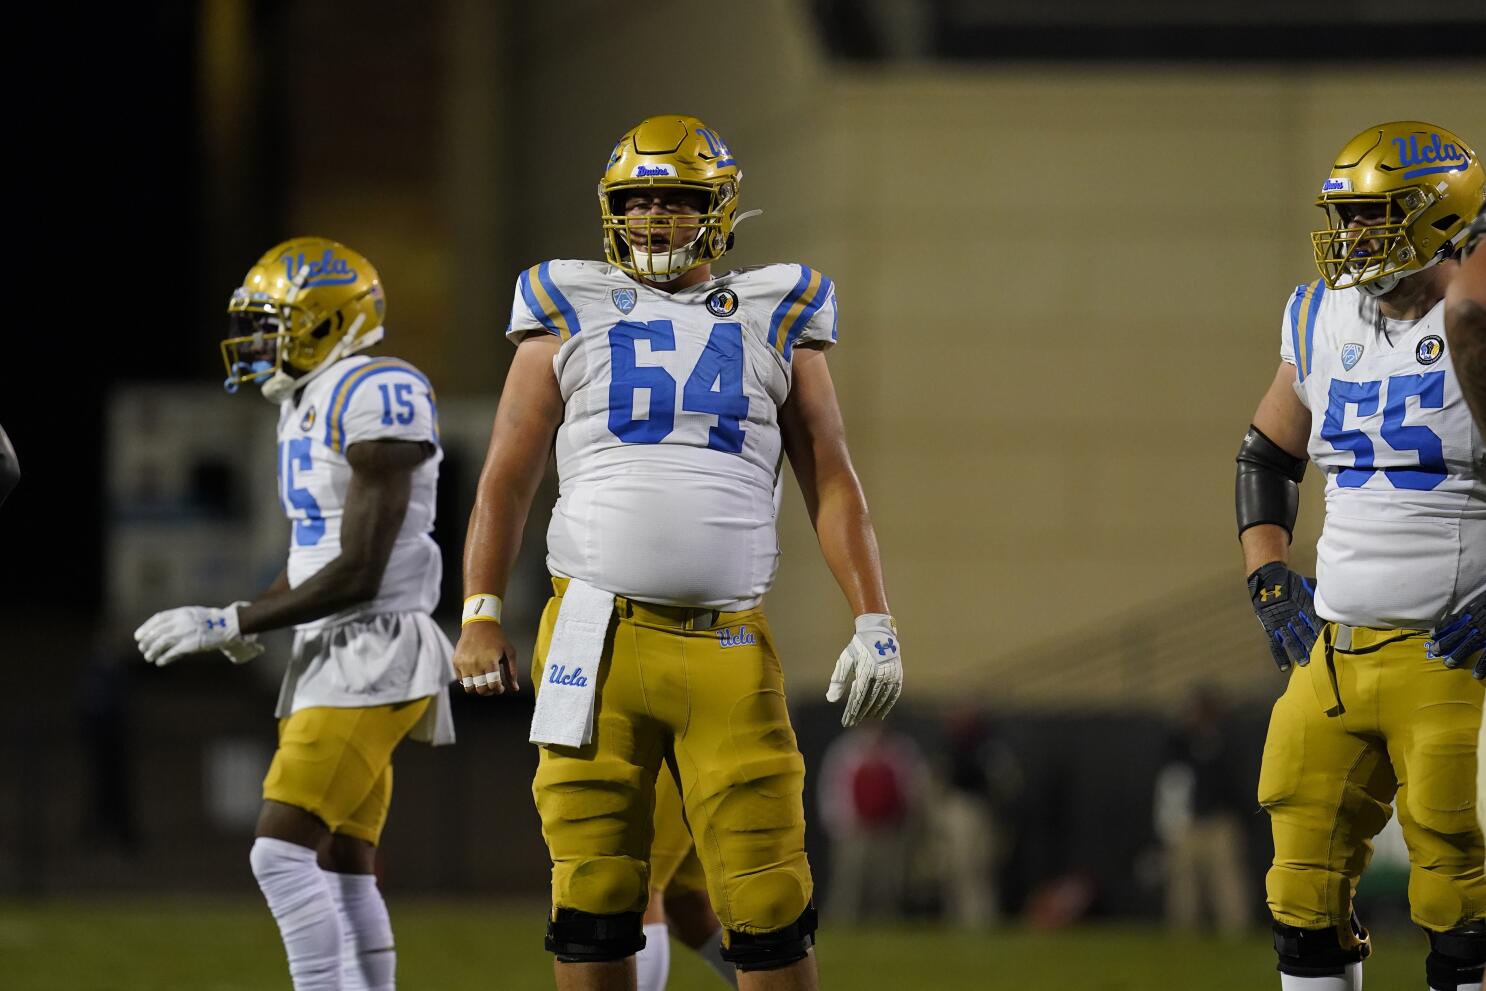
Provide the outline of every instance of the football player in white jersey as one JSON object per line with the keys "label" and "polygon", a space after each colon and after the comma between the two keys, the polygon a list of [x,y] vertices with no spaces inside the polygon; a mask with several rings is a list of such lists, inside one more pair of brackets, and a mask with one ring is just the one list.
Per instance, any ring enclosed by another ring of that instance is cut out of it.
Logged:
{"label": "football player in white jersey", "polygon": [[222,343],[229,393],[251,381],[278,407],[278,496],[292,527],[287,568],[260,597],[221,608],[184,607],[155,614],[135,634],[145,658],[161,667],[192,653],[220,650],[239,664],[261,652],[256,633],[293,625],[293,650],[278,704],[279,745],[267,776],[250,864],[283,937],[295,991],[390,989],[395,985],[395,950],[388,913],[374,876],[375,853],[391,799],[393,750],[405,736],[435,744],[453,742],[446,687],[452,679],[451,646],[430,615],[438,600],[442,558],[431,537],[440,448],[434,392],[425,376],[406,361],[360,353],[383,337],[384,295],[377,273],[365,258],[335,241],[308,236],[277,244],[254,265],[228,305],[234,333]]}
{"label": "football player in white jersey", "polygon": [[499,407],[465,549],[466,621],[454,660],[466,688],[486,695],[516,688],[515,651],[497,621],[521,529],[555,439],[560,487],[548,534],[548,560],[556,592],[543,617],[531,672],[538,689],[531,739],[542,745],[533,790],[553,864],[553,907],[547,936],[559,988],[632,988],[647,894],[656,773],[676,780],[713,906],[724,929],[723,950],[745,989],[815,988],[813,885],[803,846],[803,764],[788,717],[782,673],[761,601],[775,577],[781,458],[789,457],[828,563],[855,617],[855,628],[832,676],[828,700],[846,699],[843,724],[887,713],[901,692],[902,663],[865,500],[849,456],[825,352],[837,340],[834,282],[804,265],[772,265],[715,276],[711,267],[731,246],[738,209],[739,167],[721,136],[693,116],[660,116],[642,121],[615,145],[598,188],[606,261],[548,261],[519,276],[508,335],[518,346]]}
{"label": "football player in white jersey", "polygon": [[[1411,916],[1428,934],[1427,979],[1432,991],[1479,991],[1486,952],[1486,884],[1472,764],[1481,717],[1483,686],[1466,671],[1449,670],[1431,657],[1431,635],[1486,589],[1486,484],[1482,478],[1482,438],[1471,419],[1445,343],[1443,300],[1467,226],[1481,207],[1486,176],[1474,151],[1456,136],[1432,124],[1404,120],[1368,128],[1341,149],[1317,199],[1329,222],[1312,236],[1321,280],[1297,288],[1284,308],[1280,368],[1256,412],[1238,455],[1237,512],[1250,596],[1288,686],[1273,708],[1257,794],[1271,818],[1275,854],[1266,882],[1282,985],[1287,991],[1356,991],[1371,943],[1351,904],[1354,887],[1371,855],[1371,841],[1395,807],[1411,854]],[[1326,474],[1326,511],[1313,580],[1289,570],[1289,546],[1306,459]]]}

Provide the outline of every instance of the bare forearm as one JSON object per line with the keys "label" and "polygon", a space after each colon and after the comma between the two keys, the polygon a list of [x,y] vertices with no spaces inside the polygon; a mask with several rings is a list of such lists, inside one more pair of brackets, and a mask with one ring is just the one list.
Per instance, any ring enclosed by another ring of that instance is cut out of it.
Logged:
{"label": "bare forearm", "polygon": [[497,477],[482,480],[469,521],[463,559],[464,595],[493,594],[504,598],[510,575],[520,548],[522,535],[535,489],[514,491]]}
{"label": "bare forearm", "polygon": [[824,559],[856,615],[890,612],[884,585],[877,541],[863,492],[854,472],[820,487],[818,491],[813,520]]}
{"label": "bare forearm", "polygon": [[242,634],[252,634],[308,622],[330,615],[375,597],[380,584],[381,568],[372,569],[349,560],[343,556],[332,561],[297,587],[289,588],[286,571],[264,595],[239,611],[239,624]]}
{"label": "bare forearm", "polygon": [[1260,524],[1244,530],[1240,537],[1244,560],[1245,574],[1250,574],[1263,565],[1276,561],[1287,563],[1289,558],[1290,536],[1283,527],[1273,524]]}
{"label": "bare forearm", "polygon": [[339,555],[295,588],[290,588],[286,569],[262,597],[239,611],[240,630],[247,634],[308,622],[375,598],[409,504],[412,472],[431,454],[432,445],[398,440],[377,440],[351,444],[346,455],[352,470],[341,523]]}

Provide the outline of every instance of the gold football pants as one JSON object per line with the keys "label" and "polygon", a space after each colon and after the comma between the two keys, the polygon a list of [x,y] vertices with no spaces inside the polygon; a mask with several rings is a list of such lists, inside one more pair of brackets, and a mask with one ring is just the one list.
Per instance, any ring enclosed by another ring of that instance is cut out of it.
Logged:
{"label": "gold football pants", "polygon": [[1483,878],[1483,839],[1476,817],[1476,742],[1482,714],[1483,686],[1463,670],[1449,670],[1424,654],[1427,634],[1417,631],[1350,629],[1327,622],[1306,667],[1294,666],[1285,692],[1274,705],[1263,755],[1258,798],[1271,817],[1275,855],[1267,880],[1268,905],[1276,921],[1300,928],[1344,927],[1351,915],[1353,888],[1372,855],[1371,839],[1382,829],[1394,802],[1410,855],[1409,896],[1413,921],[1429,930],[1446,931],[1486,914],[1486,882]]}
{"label": "gold football pants", "polygon": [[[721,923],[732,931],[759,933],[781,930],[798,920],[812,896],[812,880],[804,852],[803,763],[786,708],[783,677],[767,621],[760,609],[732,613],[652,605],[618,598],[599,673],[592,742],[581,747],[542,746],[532,790],[553,864],[553,906],[599,915],[644,911],[648,901],[657,772],[677,775],[710,900]],[[554,597],[543,612],[531,679],[538,692],[561,600]],[[553,581],[559,597],[567,583]]]}
{"label": "gold football pants", "polygon": [[668,894],[706,891],[705,875],[683,812],[681,795],[668,767],[661,767],[656,784],[653,835],[650,856],[650,889]]}
{"label": "gold football pants", "polygon": [[263,785],[263,798],[295,806],[320,818],[332,832],[348,835],[376,845],[387,818],[392,792],[392,754],[396,747],[421,718],[431,701],[430,697],[395,704],[352,708],[312,707],[299,710],[279,721],[279,744]]}

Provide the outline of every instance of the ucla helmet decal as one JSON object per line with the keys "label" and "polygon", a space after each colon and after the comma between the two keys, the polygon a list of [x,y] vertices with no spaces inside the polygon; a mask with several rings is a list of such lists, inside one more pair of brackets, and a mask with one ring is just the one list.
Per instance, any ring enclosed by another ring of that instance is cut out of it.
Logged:
{"label": "ucla helmet decal", "polygon": [[1349,141],[1340,151],[1315,203],[1327,213],[1327,227],[1312,233],[1315,261],[1325,282],[1332,289],[1355,287],[1375,296],[1390,291],[1401,278],[1427,268],[1454,253],[1486,196],[1486,174],[1474,150],[1456,135],[1436,125],[1417,121],[1398,121],[1370,127]]}
{"label": "ucla helmet decal", "polygon": [[[623,135],[611,153],[598,187],[606,260],[630,275],[658,282],[668,282],[687,271],[720,258],[732,245],[742,173],[724,139],[696,117],[685,115],[662,115],[645,119]],[[690,191],[697,193],[703,206],[697,215],[652,211],[626,217],[624,200],[637,192]]]}
{"label": "ucla helmet decal", "polygon": [[298,237],[274,246],[254,264],[227,304],[231,333],[220,343],[228,375],[224,386],[232,393],[244,382],[258,382],[270,401],[282,401],[310,376],[335,361],[377,343],[384,334],[385,299],[377,271],[363,255],[335,241],[318,237]]}

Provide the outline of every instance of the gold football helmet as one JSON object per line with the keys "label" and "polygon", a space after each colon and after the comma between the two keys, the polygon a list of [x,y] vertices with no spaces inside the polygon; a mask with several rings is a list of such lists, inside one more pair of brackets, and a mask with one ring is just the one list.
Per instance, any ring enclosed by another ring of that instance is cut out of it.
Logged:
{"label": "gold football helmet", "polygon": [[1356,287],[1373,296],[1390,291],[1401,278],[1429,267],[1452,254],[1486,196],[1486,175],[1475,152],[1462,139],[1435,125],[1413,120],[1380,124],[1357,135],[1341,150],[1316,202],[1328,215],[1328,227],[1312,233],[1315,261],[1328,288]]}
{"label": "gold football helmet", "polygon": [[[742,173],[727,145],[717,133],[694,116],[666,115],[647,118],[626,133],[615,146],[598,186],[606,260],[630,275],[656,282],[669,282],[687,271],[720,258],[732,245]],[[706,208],[698,215],[667,211],[626,216],[623,199],[637,191],[673,190],[693,191],[705,197]]]}
{"label": "gold football helmet", "polygon": [[274,246],[255,263],[231,297],[228,307],[231,334],[220,343],[228,375],[224,386],[232,393],[244,382],[260,383],[265,396],[276,403],[288,397],[307,376],[345,356],[375,344],[384,334],[385,299],[377,271],[364,256],[334,241],[318,237],[298,237]]}

